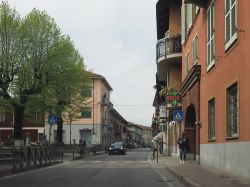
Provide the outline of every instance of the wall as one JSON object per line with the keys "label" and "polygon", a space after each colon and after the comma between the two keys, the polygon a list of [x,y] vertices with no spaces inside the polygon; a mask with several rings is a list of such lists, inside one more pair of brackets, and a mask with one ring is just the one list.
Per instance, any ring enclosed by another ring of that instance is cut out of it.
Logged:
{"label": "wall", "polygon": [[170,88],[172,86],[176,86],[176,89],[180,86],[181,82],[181,70],[182,70],[181,68],[182,66],[180,62],[176,62],[176,63],[169,64],[169,84]]}
{"label": "wall", "polygon": [[180,28],[181,24],[181,11],[180,6],[173,3],[170,5],[169,12],[169,32],[172,34],[180,34],[181,32]]}
{"label": "wall", "polygon": [[201,147],[201,151],[200,160],[201,164],[206,165],[208,165],[217,168],[217,169],[226,171],[236,176],[237,176],[250,179],[250,164],[249,160],[250,150],[250,142],[242,142],[240,143],[229,143],[207,144],[202,144]]}
{"label": "wall", "polygon": [[[242,1],[238,0],[238,28],[243,31],[238,31],[238,41],[231,47],[229,51],[225,52],[224,39],[225,35],[224,22],[224,12],[219,10],[224,9],[224,1],[216,1],[215,7],[216,15],[215,27],[216,27],[215,39],[216,43],[215,47],[216,51],[215,57],[216,59],[214,68],[207,72],[206,67],[206,54],[201,55],[202,68],[201,93],[201,119],[202,123],[201,136],[201,143],[207,143],[208,137],[208,132],[207,128],[208,124],[208,101],[215,96],[216,108],[216,143],[229,142],[226,139],[227,135],[226,128],[227,130],[226,103],[226,89],[236,81],[238,81],[239,95],[239,140],[233,140],[237,142],[242,141],[250,141],[250,137],[249,134],[250,130],[248,112],[248,106],[250,102],[250,87],[249,83],[250,77],[249,71],[250,69],[250,65],[248,60],[250,36],[249,37],[250,25],[248,21],[250,14],[249,10],[250,8],[250,1]],[[200,27],[202,27],[204,22],[206,23],[206,14],[201,14]],[[205,47],[204,40],[199,48]]]}
{"label": "wall", "polygon": [[[90,125],[72,125],[71,128],[71,133],[72,131],[71,138],[71,142],[73,145],[73,139],[75,139],[77,145],[79,143],[80,137],[80,130],[83,129],[92,129],[92,124],[88,124]],[[95,133],[94,135],[92,134],[91,144],[101,144],[101,140],[100,136],[101,130],[100,131],[101,126],[99,125],[95,125]],[[70,127],[71,126],[63,124],[63,129],[65,133],[65,142],[63,143],[69,144],[70,142]],[[53,125],[51,129],[51,141],[53,144],[55,135],[54,133],[54,130],[57,130],[57,125]],[[49,139],[49,126],[47,123],[45,127],[46,140],[48,141]]]}

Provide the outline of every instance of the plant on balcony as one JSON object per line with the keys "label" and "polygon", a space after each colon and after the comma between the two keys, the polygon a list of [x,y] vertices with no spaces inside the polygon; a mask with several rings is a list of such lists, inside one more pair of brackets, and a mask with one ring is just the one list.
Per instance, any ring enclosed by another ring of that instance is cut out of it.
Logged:
{"label": "plant on balcony", "polygon": [[159,94],[162,99],[163,96],[164,98],[166,94],[168,90],[169,89],[165,86],[163,87],[162,88],[159,93]]}

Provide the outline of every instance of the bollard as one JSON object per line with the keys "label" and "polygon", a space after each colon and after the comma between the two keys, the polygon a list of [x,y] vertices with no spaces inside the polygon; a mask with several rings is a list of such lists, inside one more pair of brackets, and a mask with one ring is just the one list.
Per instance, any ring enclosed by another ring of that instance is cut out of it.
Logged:
{"label": "bollard", "polygon": [[17,171],[16,170],[16,166],[15,155],[15,147],[13,147],[13,172]]}
{"label": "bollard", "polygon": [[61,162],[63,163],[64,162],[63,158],[64,154],[63,150],[61,150]]}

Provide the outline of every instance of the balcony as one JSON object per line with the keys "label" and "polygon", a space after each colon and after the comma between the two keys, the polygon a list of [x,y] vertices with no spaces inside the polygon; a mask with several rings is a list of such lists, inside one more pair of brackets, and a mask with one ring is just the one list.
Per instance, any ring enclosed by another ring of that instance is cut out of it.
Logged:
{"label": "balcony", "polygon": [[157,46],[157,60],[158,64],[159,62],[168,58],[174,57],[174,55],[179,55],[181,56],[182,49],[181,42],[181,35],[177,35],[173,37],[167,37],[162,39],[158,41]]}
{"label": "balcony", "polygon": [[168,65],[172,63],[181,63],[182,59],[182,54],[181,35],[179,34],[177,34],[172,37],[166,37],[158,41],[156,48],[157,67],[158,71],[159,79],[161,81],[165,81],[164,78],[165,76],[166,78],[166,74],[168,67]]}
{"label": "balcony", "polygon": [[188,4],[192,4],[199,7],[203,8],[206,7],[207,0],[184,0],[184,3]]}

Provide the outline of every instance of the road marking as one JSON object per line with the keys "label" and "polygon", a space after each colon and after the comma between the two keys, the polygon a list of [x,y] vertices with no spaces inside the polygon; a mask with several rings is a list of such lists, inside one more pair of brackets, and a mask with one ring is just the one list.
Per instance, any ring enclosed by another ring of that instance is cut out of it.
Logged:
{"label": "road marking", "polygon": [[30,173],[34,173],[38,172],[52,168],[54,168],[66,165],[66,161],[65,163],[61,163],[49,166],[44,166],[44,168],[39,168],[39,167],[32,170],[24,171],[20,171],[20,173],[13,174],[1,177],[0,180],[1,181],[5,179],[11,178],[13,177],[25,175]]}
{"label": "road marking", "polygon": [[171,183],[169,182],[168,181],[167,179],[158,169],[154,168],[153,168],[160,177],[162,178],[163,182],[168,182],[168,186],[173,187],[175,186]]}

